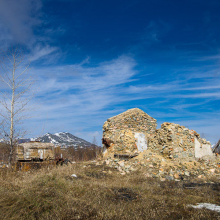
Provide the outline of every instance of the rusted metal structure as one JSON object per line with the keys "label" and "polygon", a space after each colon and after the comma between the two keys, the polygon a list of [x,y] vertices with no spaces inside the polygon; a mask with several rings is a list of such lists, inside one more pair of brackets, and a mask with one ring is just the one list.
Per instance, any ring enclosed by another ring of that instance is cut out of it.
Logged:
{"label": "rusted metal structure", "polygon": [[50,160],[52,161],[35,162],[25,162],[17,161],[15,165],[15,170],[17,171],[21,171],[25,172],[30,170],[34,170],[42,168],[48,168],[52,167],[51,168],[55,166],[56,165],[56,161],[54,160]]}
{"label": "rusted metal structure", "polygon": [[54,166],[59,163],[63,161],[62,156],[61,154],[61,157],[57,157],[57,155],[55,159],[55,146],[51,143],[43,143],[35,141],[36,142],[31,142],[19,144],[17,147],[17,161],[15,166],[15,170],[26,171],[33,169],[38,169],[43,167],[47,167]]}

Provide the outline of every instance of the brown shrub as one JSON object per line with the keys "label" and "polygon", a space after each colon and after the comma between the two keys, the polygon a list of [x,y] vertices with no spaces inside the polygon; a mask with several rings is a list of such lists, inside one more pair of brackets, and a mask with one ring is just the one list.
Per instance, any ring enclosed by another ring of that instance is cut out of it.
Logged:
{"label": "brown shrub", "polygon": [[92,146],[84,148],[83,148],[79,146],[77,147],[71,146],[65,149],[62,149],[62,153],[64,158],[67,158],[72,161],[84,161],[95,160],[99,155],[100,157],[101,151],[102,153],[102,148],[97,146]]}

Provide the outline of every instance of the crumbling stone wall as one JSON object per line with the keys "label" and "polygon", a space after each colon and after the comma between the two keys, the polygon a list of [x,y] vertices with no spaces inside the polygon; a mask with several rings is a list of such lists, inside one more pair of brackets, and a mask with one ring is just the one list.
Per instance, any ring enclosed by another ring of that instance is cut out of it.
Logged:
{"label": "crumbling stone wall", "polygon": [[[106,121],[103,126],[103,139],[104,155],[119,154],[134,154],[138,152],[138,144],[141,145],[139,149],[145,148],[147,143],[141,140],[147,140],[149,137],[155,133],[157,125],[157,121],[153,118],[138,108],[127,110],[127,111],[111,118]],[[140,137],[139,141],[138,139]]]}
{"label": "crumbling stone wall", "polygon": [[103,138],[104,156],[123,155],[133,155],[138,153],[138,151],[142,151],[148,149],[157,154],[161,154],[163,157],[175,160],[182,160],[191,161],[192,159],[199,158],[205,156],[213,156],[210,142],[209,142],[202,138],[200,136],[196,131],[192,130],[180,125],[166,122],[162,124],[160,129],[156,129],[157,125],[156,120],[138,108],[128,110],[123,113],[108,119],[103,126]]}
{"label": "crumbling stone wall", "polygon": [[210,142],[209,142],[202,138],[200,136],[196,131],[192,130],[190,130],[187,128],[178,124],[164,122],[161,126],[161,128],[156,131],[155,134],[154,138],[150,139],[149,147],[154,151],[160,152],[164,157],[167,157],[171,159],[176,158],[176,160],[180,159],[181,161],[184,157],[185,160],[190,160],[195,157],[210,156],[212,156],[211,146]]}

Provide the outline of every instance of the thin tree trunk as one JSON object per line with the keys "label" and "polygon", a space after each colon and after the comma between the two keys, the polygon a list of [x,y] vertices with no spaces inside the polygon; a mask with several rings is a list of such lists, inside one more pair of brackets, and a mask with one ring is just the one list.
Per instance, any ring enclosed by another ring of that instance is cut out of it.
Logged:
{"label": "thin tree trunk", "polygon": [[10,135],[10,147],[9,162],[9,166],[11,165],[13,156],[14,139],[14,102],[15,86],[15,78],[16,62],[15,56],[13,53],[13,58],[14,64],[13,62],[12,83],[12,92],[11,109],[11,118]]}

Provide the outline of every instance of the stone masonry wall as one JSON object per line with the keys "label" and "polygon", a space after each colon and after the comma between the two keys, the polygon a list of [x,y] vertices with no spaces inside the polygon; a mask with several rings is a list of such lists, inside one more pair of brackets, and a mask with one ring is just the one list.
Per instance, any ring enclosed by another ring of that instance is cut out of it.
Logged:
{"label": "stone masonry wall", "polygon": [[[183,126],[177,125],[179,124],[169,123],[166,122],[161,125],[161,128],[156,131],[155,134],[154,138],[150,139],[149,146],[150,149],[154,151],[160,152],[164,157],[167,157],[171,159],[176,158],[176,160],[180,159],[181,161],[184,157],[185,160],[190,160],[195,157],[195,142],[199,142],[201,150],[205,151],[210,150],[211,153],[211,146],[210,142],[209,142],[204,139],[200,138],[200,136],[197,132],[193,130],[189,130],[189,129]],[[201,149],[203,148],[201,147],[205,148],[207,149]]]}
{"label": "stone masonry wall", "polygon": [[137,139],[134,137],[140,134],[147,138],[155,133],[157,125],[156,120],[138,108],[127,110],[127,111],[123,113],[108,119],[103,126],[103,137],[104,155],[109,154],[107,155],[114,154],[132,154],[136,153],[138,149],[137,146]]}

